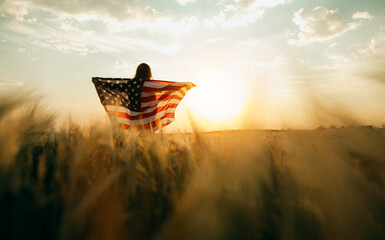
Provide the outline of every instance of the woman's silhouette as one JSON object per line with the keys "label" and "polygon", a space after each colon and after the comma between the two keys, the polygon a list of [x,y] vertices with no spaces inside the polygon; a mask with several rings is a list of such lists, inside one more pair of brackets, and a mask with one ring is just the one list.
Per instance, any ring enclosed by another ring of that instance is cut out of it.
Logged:
{"label": "woman's silhouette", "polygon": [[141,79],[145,80],[152,79],[152,75],[150,66],[149,65],[145,63],[140,63],[142,64],[139,64],[136,70],[136,73],[134,79],[138,80]]}
{"label": "woman's silhouette", "polygon": [[[145,63],[142,63],[137,66],[135,77],[131,80],[134,82],[138,81],[143,83],[143,85],[146,80],[149,80],[153,78],[152,75],[151,69],[149,65]],[[156,99],[155,95],[150,95],[152,96],[147,96],[147,101],[155,101]],[[138,111],[141,112],[141,110]]]}
{"label": "woman's silhouette", "polygon": [[175,118],[175,110],[179,103],[183,98],[189,89],[196,86],[190,82],[176,82],[160,80],[154,80],[149,65],[145,63],[138,64],[134,78],[108,78],[94,77],[92,79],[101,102],[109,116],[120,124],[118,125],[125,129],[146,129],[155,131],[170,124]]}

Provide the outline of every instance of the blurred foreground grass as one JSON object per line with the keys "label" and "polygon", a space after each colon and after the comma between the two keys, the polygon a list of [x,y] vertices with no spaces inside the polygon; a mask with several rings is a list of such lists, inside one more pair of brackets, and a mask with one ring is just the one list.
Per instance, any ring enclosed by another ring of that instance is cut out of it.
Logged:
{"label": "blurred foreground grass", "polygon": [[195,132],[190,134],[157,134],[150,136],[140,136],[134,132],[125,133],[102,124],[91,124],[85,129],[73,123],[54,128],[55,118],[36,105],[19,96],[1,98],[0,110],[0,239],[385,239],[385,130],[381,128],[350,127],[309,131],[235,131],[208,133]]}

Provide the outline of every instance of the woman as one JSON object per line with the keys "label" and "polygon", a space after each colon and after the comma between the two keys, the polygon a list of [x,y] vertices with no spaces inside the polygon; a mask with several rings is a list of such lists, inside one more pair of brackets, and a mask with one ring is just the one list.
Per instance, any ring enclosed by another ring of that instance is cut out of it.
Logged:
{"label": "woman", "polygon": [[144,63],[141,63],[137,68],[136,73],[134,79],[137,80],[141,79],[146,80],[152,79],[152,76],[151,69],[148,64]]}
{"label": "woman", "polygon": [[92,79],[101,102],[110,117],[119,123],[122,128],[127,129],[131,128],[138,129],[148,129],[155,131],[170,124],[175,118],[174,113],[176,108],[189,89],[196,86],[192,83],[188,82],[175,82],[159,80],[152,80],[151,68],[145,63],[141,63],[137,68],[134,79],[110,78],[93,77]]}

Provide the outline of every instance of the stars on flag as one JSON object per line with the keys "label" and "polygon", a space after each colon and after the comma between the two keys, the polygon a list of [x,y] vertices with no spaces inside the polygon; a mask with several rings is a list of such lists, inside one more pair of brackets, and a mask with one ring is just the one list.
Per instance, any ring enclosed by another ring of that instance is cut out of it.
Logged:
{"label": "stars on flag", "polygon": [[140,111],[141,103],[141,93],[144,81],[141,79],[137,80],[133,79],[116,79],[112,78],[108,79],[100,78],[92,78],[99,96],[103,104],[110,105],[117,105],[128,108],[132,111]]}

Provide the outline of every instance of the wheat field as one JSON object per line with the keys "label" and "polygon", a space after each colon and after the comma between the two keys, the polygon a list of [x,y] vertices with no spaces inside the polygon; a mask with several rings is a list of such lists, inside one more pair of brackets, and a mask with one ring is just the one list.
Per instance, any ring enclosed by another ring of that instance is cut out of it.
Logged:
{"label": "wheat field", "polygon": [[385,239],[385,128],[361,127],[357,126],[312,130],[247,130],[204,133],[197,130],[191,133],[143,135],[137,132],[123,132],[108,124],[92,123],[86,127],[70,122],[58,126],[55,116],[47,112],[42,106],[22,95],[1,96],[0,110],[0,239]]}

